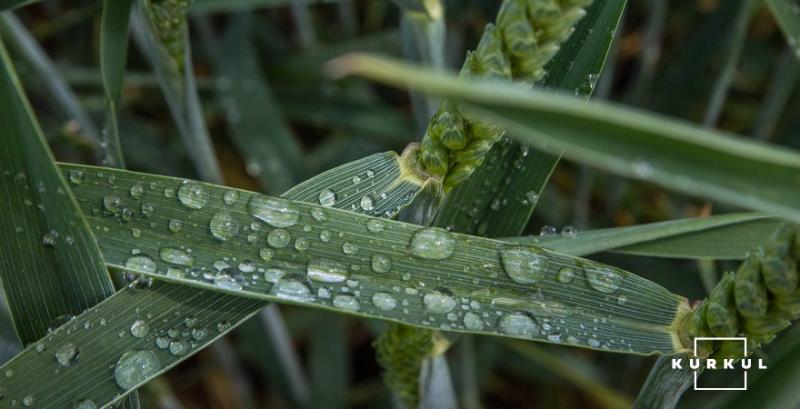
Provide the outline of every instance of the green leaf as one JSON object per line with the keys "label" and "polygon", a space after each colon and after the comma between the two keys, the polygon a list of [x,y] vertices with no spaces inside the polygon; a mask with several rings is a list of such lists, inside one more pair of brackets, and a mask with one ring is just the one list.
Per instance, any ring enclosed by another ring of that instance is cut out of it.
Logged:
{"label": "green leaf", "polygon": [[[81,217],[78,207],[52,157],[37,121],[24,94],[4,45],[0,41],[0,103],[4,108],[0,110],[0,167],[2,171],[0,183],[4,198],[0,203],[0,210],[6,216],[0,219],[0,279],[18,336],[24,346],[30,344],[46,335],[49,328],[58,326],[71,316],[79,314],[113,294],[114,289],[99,249],[85,219]],[[134,395],[128,402],[128,407],[138,407],[138,400]],[[27,395],[19,395],[20,402]],[[20,370],[34,369],[27,367]]]}
{"label": "green leaf", "polygon": [[686,361],[690,358],[690,354],[680,354],[673,356],[663,356],[658,359],[651,370],[634,404],[634,409],[671,409],[675,407],[683,394],[692,384],[695,371],[686,366],[680,370],[671,369],[671,362],[672,358],[679,358]]}
{"label": "green leaf", "polygon": [[756,213],[740,213],[696,218],[691,218],[631,226],[583,231],[573,236],[558,235],[505,238],[504,240],[539,246],[563,253],[578,256],[583,256],[604,251],[613,251],[639,255],[662,257],[687,258],[743,259],[752,248],[765,242],[782,221],[778,218]]}
{"label": "green leaf", "polygon": [[777,21],[786,39],[789,46],[792,50],[797,58],[800,59],[800,7],[795,0],[766,0],[766,3],[773,16]]}
{"label": "green leaf", "polygon": [[472,105],[475,111],[506,126],[512,137],[552,153],[564,152],[565,157],[614,173],[647,181],[690,194],[717,200],[748,208],[772,213],[796,221],[800,220],[800,157],[795,151],[752,141],[734,135],[711,131],[680,121],[604,103],[581,104],[577,99],[533,90],[521,90],[513,86],[489,81],[466,81],[447,75],[414,68],[379,58],[355,55],[341,58],[329,66],[335,74],[358,73],[396,85],[408,86],[460,99]]}
{"label": "green leaf", "polygon": [[[527,247],[509,246],[493,240],[427,228],[299,202],[293,202],[197,182],[102,168],[63,165],[65,171],[83,170],[86,180],[72,188],[95,230],[108,266],[198,287],[260,299],[302,305],[436,329],[501,335],[639,354],[682,350],[674,329],[674,320],[688,309],[686,300],[643,278],[600,263]],[[136,185],[146,186],[143,195],[134,199],[124,194]],[[171,219],[182,220],[182,229],[176,233],[167,228]],[[142,203],[153,204],[154,211],[146,217],[138,211]],[[471,314],[455,307],[459,302],[472,309]],[[519,263],[534,263],[532,271],[521,267]],[[440,246],[426,247],[432,240]]]}
{"label": "green leaf", "polygon": [[208,39],[215,64],[217,90],[226,114],[233,143],[246,161],[248,173],[256,177],[265,191],[283,192],[295,185],[297,180],[303,177],[305,167],[301,149],[288,126],[285,122],[269,87],[261,74],[255,49],[249,36],[252,24],[246,14],[235,17],[221,44],[217,47],[212,39]]}
{"label": "green leaf", "polygon": [[40,1],[41,0],[0,0],[0,12],[24,6]]}
{"label": "green leaf", "polygon": [[120,145],[117,113],[127,58],[128,40],[128,29],[132,0],[103,0],[103,9],[100,26],[100,60],[101,74],[106,101],[104,130],[101,135],[101,161],[104,165],[125,168],[124,161]]}
{"label": "green leaf", "polygon": [[197,172],[201,179],[222,183],[222,175],[211,142],[198,96],[193,72],[186,19],[184,2],[160,2],[156,4],[149,0],[137,0],[138,5],[131,21],[134,40],[153,66],[171,114]]}
{"label": "green leaf", "polygon": [[[495,145],[486,160],[466,182],[452,191],[438,213],[435,224],[455,231],[491,237],[518,235],[524,229],[541,193],[561,155],[541,151],[516,142],[504,141]],[[590,95],[601,72],[622,12],[626,4],[624,0],[597,0],[587,10],[587,15],[579,21],[575,31],[547,67],[548,75],[542,86],[587,96]]]}

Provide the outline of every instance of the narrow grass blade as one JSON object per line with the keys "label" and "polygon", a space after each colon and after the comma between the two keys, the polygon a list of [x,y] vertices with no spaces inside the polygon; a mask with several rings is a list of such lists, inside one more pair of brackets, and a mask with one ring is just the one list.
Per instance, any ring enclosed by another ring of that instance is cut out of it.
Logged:
{"label": "narrow grass blade", "polygon": [[100,152],[101,163],[105,166],[125,168],[119,140],[119,129],[117,113],[127,58],[128,40],[128,28],[131,11],[132,0],[103,0],[103,8],[100,25],[100,59],[101,75],[106,98],[105,119],[104,129],[101,135]]}
{"label": "narrow grass blade", "polygon": [[[218,183],[222,182],[222,175],[211,142],[199,102],[192,66],[188,32],[185,15],[180,9],[181,6],[170,3],[153,4],[150,0],[137,0],[138,7],[130,19],[134,40],[153,66],[171,114],[197,172],[202,179]],[[170,29],[161,31],[158,27],[160,19],[172,19],[167,25]],[[165,8],[158,11],[154,8]]]}
{"label": "narrow grass blade", "polygon": [[604,251],[613,251],[639,255],[662,257],[687,258],[742,259],[753,247],[763,243],[782,222],[780,218],[772,217],[757,213],[741,213],[737,214],[719,215],[700,218],[691,218],[631,226],[583,231],[574,235],[538,236],[507,238],[503,240],[539,246],[563,253],[578,256],[583,256]]}
{"label": "narrow grass blade", "polygon": [[[676,338],[675,323],[687,310],[686,300],[643,278],[603,264],[533,248],[523,248],[480,237],[460,235],[301,202],[278,201],[278,209],[286,207],[287,220],[276,220],[268,197],[197,182],[109,169],[62,165],[65,171],[83,170],[86,180],[72,187],[90,220],[109,266],[193,286],[265,300],[290,303],[436,329],[500,335],[630,353],[668,353],[684,349]],[[123,194],[138,185],[146,186],[144,194],[134,199]],[[529,271],[516,263],[530,256],[537,267]],[[182,229],[176,233],[167,228],[173,218],[182,221]],[[148,217],[137,211],[143,202],[154,207]],[[429,239],[441,243],[430,253],[425,249]],[[454,308],[463,302],[469,311]],[[114,176],[114,185],[108,184],[107,177]],[[260,221],[273,222],[271,229]],[[131,211],[133,217],[120,218]]]}
{"label": "narrow grass blade", "polygon": [[212,54],[215,65],[217,90],[227,117],[230,133],[234,143],[246,162],[248,173],[257,178],[264,191],[281,192],[286,191],[304,177],[305,169],[301,148],[285,121],[266,81],[261,74],[256,53],[250,38],[250,29],[252,25],[248,16],[240,15],[232,19],[230,27],[221,43],[217,44],[214,38],[208,38],[206,42],[212,50]]}
{"label": "narrow grass blade", "polygon": [[581,389],[596,402],[609,409],[623,409],[630,408],[633,403],[630,398],[605,385],[601,380],[596,378],[597,373],[576,357],[555,351],[545,349],[534,344],[511,341],[502,341],[503,345],[518,355],[554,373],[565,382],[571,383]]}
{"label": "narrow grass blade", "polygon": [[25,6],[39,1],[41,0],[0,0],[0,12],[7,10],[10,10],[16,8]]}
{"label": "narrow grass blade", "polygon": [[[100,408],[106,408],[150,379],[168,370],[195,352],[205,347],[266,305],[264,301],[212,293],[165,282],[154,282],[151,286],[135,285],[122,290],[82,314],[29,347],[3,366],[2,370],[13,375],[0,380],[0,385],[5,391],[5,400],[21,402],[27,396],[33,396],[36,408],[72,408],[82,402],[90,401]],[[144,369],[140,376],[125,373],[126,353],[137,351]]]}
{"label": "narrow grass blade", "polygon": [[792,0],[766,0],[766,3],[773,16],[777,21],[786,39],[789,46],[792,50],[797,58],[800,59],[800,13],[798,10],[798,4]]}
{"label": "narrow grass blade", "polygon": [[654,365],[633,406],[634,409],[673,409],[678,403],[683,394],[693,383],[694,375],[694,371],[687,366],[679,370],[671,369],[671,359],[678,358],[688,361],[690,354],[681,354],[673,356],[663,356],[658,359]]}
{"label": "narrow grass blade", "polygon": [[[4,108],[0,110],[0,161],[2,172],[0,183],[4,199],[0,203],[0,211],[6,216],[0,219],[0,279],[18,336],[23,345],[28,345],[46,335],[49,328],[59,326],[64,320],[93,306],[115,292],[98,247],[87,223],[82,217],[61,173],[56,167],[37,121],[24,94],[4,45],[0,41],[0,103]],[[134,395],[126,404],[126,408],[138,408],[138,401]],[[21,401],[30,395],[32,400],[41,396],[23,394],[17,398]],[[8,389],[8,395],[19,391]]]}
{"label": "narrow grass blade", "polygon": [[[541,193],[560,157],[560,153],[545,152],[517,142],[503,141],[494,147],[487,158],[472,177],[451,192],[438,213],[435,224],[442,227],[449,227],[455,231],[491,237],[518,235],[524,229]],[[627,2],[616,0],[597,0],[587,10],[587,14],[578,24],[575,31],[547,67],[549,74],[542,86],[571,94],[579,94],[587,98],[592,92],[601,72],[622,12]]]}
{"label": "narrow grass blade", "polygon": [[20,20],[10,12],[0,14],[0,31],[8,45],[24,59],[36,73],[36,77],[39,79],[64,115],[78,124],[80,128],[80,134],[93,144],[97,144],[99,140],[99,133],[94,123],[59,71],[33,36],[24,26]]}
{"label": "narrow grass blade", "polygon": [[339,409],[347,407],[346,394],[350,386],[350,366],[351,358],[348,346],[348,321],[342,317],[315,313],[316,323],[312,329],[309,361],[312,380],[312,408],[329,409]]}
{"label": "narrow grass blade", "polygon": [[769,140],[773,133],[780,117],[786,108],[788,102],[800,78],[800,62],[795,58],[793,49],[787,48],[782,54],[779,60],[777,68],[774,74],[767,92],[765,96],[755,124],[753,133],[758,139],[765,140]]}
{"label": "narrow grass blade", "polygon": [[475,111],[506,126],[514,138],[553,153],[564,151],[565,157],[618,174],[648,181],[690,194],[722,201],[747,208],[769,212],[795,221],[800,220],[800,154],[791,150],[748,140],[733,135],[705,130],[687,123],[608,104],[581,104],[575,99],[542,92],[521,90],[509,85],[487,81],[463,81],[451,76],[413,68],[386,60],[363,56],[351,56],[336,61],[330,68],[336,73],[355,72],[396,85],[406,85],[461,99],[473,105]]}

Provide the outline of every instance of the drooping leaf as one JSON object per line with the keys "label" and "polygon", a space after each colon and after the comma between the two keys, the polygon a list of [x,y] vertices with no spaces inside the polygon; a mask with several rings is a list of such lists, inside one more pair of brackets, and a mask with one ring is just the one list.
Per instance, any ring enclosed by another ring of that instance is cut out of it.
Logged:
{"label": "drooping leaf", "polygon": [[714,132],[680,121],[604,103],[580,104],[576,99],[538,91],[521,90],[509,85],[484,81],[466,81],[447,75],[414,68],[379,58],[355,55],[338,60],[330,66],[335,74],[358,73],[396,85],[410,86],[464,100],[475,111],[506,126],[512,137],[555,154],[563,150],[565,157],[614,173],[651,182],[686,193],[775,214],[793,220],[800,220],[800,154],[792,150],[756,142],[721,132]]}

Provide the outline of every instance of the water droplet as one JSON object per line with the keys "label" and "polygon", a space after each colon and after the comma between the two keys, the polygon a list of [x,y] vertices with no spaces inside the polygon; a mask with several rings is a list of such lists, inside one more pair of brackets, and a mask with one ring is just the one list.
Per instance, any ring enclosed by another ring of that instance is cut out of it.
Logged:
{"label": "water droplet", "polygon": [[346,254],[351,255],[357,254],[358,250],[358,246],[354,244],[347,242],[345,242],[342,247],[342,251]]}
{"label": "water droplet", "polygon": [[361,178],[360,177],[356,175],[351,178],[351,180],[353,184],[357,184],[361,182]]}
{"label": "water droplet", "polygon": [[360,309],[360,305],[358,301],[354,296],[348,295],[337,295],[333,297],[333,305],[338,308],[351,311],[357,311]]}
{"label": "water droplet", "polygon": [[141,320],[137,320],[131,325],[130,329],[131,335],[137,338],[142,338],[148,335],[150,330],[149,326],[145,321]]}
{"label": "water droplet", "polygon": [[178,232],[182,230],[183,223],[181,220],[177,219],[170,219],[168,223],[168,229],[173,232]]}
{"label": "water droplet", "polygon": [[521,284],[532,284],[544,279],[548,262],[546,253],[542,250],[531,247],[512,247],[501,250],[501,259],[503,267],[505,271],[514,282]]}
{"label": "water droplet", "polygon": [[131,197],[135,198],[139,198],[143,195],[145,191],[145,187],[141,183],[137,183],[133,185],[132,185],[129,191]]}
{"label": "water droplet", "polygon": [[222,198],[225,204],[230,206],[235,204],[238,200],[239,195],[238,191],[234,190],[226,190],[223,194]]}
{"label": "water droplet", "polygon": [[201,209],[206,205],[209,199],[208,193],[202,185],[196,182],[184,181],[181,184],[178,190],[178,198],[183,205],[192,209]]}
{"label": "water droplet", "polygon": [[434,313],[438,313],[443,314],[452,311],[456,305],[455,299],[449,294],[439,291],[436,291],[425,294],[423,297],[423,302],[427,311]]}
{"label": "water droplet", "polygon": [[190,267],[194,265],[194,259],[191,255],[184,251],[179,249],[165,247],[160,249],[160,258],[164,261],[173,264]]}
{"label": "water droplet", "polygon": [[80,185],[83,181],[84,177],[84,173],[82,171],[78,170],[70,170],[68,174],[68,177],[71,184],[76,185]]}
{"label": "water droplet", "polygon": [[146,217],[150,217],[154,212],[155,210],[155,206],[153,203],[147,202],[143,202],[140,206],[141,213]]}
{"label": "water droplet", "polygon": [[169,347],[170,339],[166,337],[162,336],[156,338],[155,342],[158,348],[162,349],[166,349]]}
{"label": "water droplet", "polygon": [[540,236],[551,236],[557,234],[557,230],[556,227],[548,225],[544,225],[540,230]]}
{"label": "water droplet", "polygon": [[291,240],[291,236],[289,232],[285,230],[281,229],[274,229],[268,234],[267,238],[267,242],[271,247],[276,248],[283,248],[287,246]]}
{"label": "water droplet", "polygon": [[228,212],[223,210],[216,213],[211,217],[209,224],[209,229],[213,236],[215,238],[221,241],[226,241],[236,236],[239,231],[239,224],[234,219],[232,215]]}
{"label": "water droplet", "polygon": [[91,400],[84,400],[77,404],[74,409],[97,409],[97,405]]}
{"label": "water droplet", "polygon": [[79,355],[79,350],[77,346],[73,343],[67,343],[60,347],[54,354],[56,360],[61,366],[66,367],[70,366],[78,361]]}
{"label": "water droplet", "polygon": [[374,272],[379,273],[385,273],[390,271],[391,267],[391,259],[384,255],[378,254],[374,254],[371,259],[371,267]]}
{"label": "water droplet", "polygon": [[307,265],[307,277],[313,281],[329,283],[336,283],[345,281],[349,277],[349,273],[345,265],[336,261],[324,258],[312,258]]}
{"label": "water droplet", "polygon": [[132,270],[137,271],[148,273],[153,273],[156,271],[157,267],[154,261],[148,257],[139,255],[128,258],[125,263],[125,267]]}
{"label": "water droplet", "polygon": [[172,278],[176,278],[181,279],[179,278],[184,278],[185,274],[183,270],[175,268],[168,268],[166,272],[166,276]]}
{"label": "water droplet", "polygon": [[272,226],[281,228],[293,226],[299,221],[299,212],[291,202],[284,199],[266,196],[254,195],[250,200],[248,204],[248,210],[251,215],[267,223]]}
{"label": "water droplet", "polygon": [[376,219],[371,219],[366,222],[366,227],[368,231],[374,233],[378,233],[383,232],[385,228],[385,224],[383,221]]}
{"label": "water droplet", "polygon": [[311,209],[310,213],[312,217],[315,221],[322,222],[327,220],[327,215],[325,211],[323,209],[314,207],[316,208]]}
{"label": "water droplet", "polygon": [[231,268],[227,268],[217,273],[214,277],[214,283],[217,287],[229,290],[238,291],[242,290],[244,283],[245,279],[243,275],[237,271]]}
{"label": "water droplet", "polygon": [[589,265],[584,267],[584,272],[589,285],[596,290],[605,293],[613,293],[621,287],[624,278],[622,274],[610,267],[595,265]]}
{"label": "water droplet", "polygon": [[251,273],[255,271],[257,267],[255,263],[256,262],[254,262],[250,260],[245,260],[238,264],[238,269],[244,273]]}
{"label": "water droplet", "polygon": [[473,312],[466,312],[463,318],[463,322],[466,328],[470,330],[474,330],[476,331],[482,329],[484,324],[482,320],[479,315]]}
{"label": "water droplet", "polygon": [[185,354],[187,349],[185,344],[183,342],[179,341],[171,341],[168,348],[170,353],[175,356],[179,356]]}
{"label": "water droplet", "polygon": [[42,236],[42,244],[48,247],[52,248],[56,247],[56,235],[55,237],[52,233],[48,233]]}
{"label": "water droplet", "polygon": [[559,270],[559,271],[557,275],[557,279],[559,282],[567,284],[572,282],[574,278],[575,274],[575,271],[570,267],[564,267]]}
{"label": "water droplet", "polygon": [[377,308],[383,311],[390,311],[394,310],[397,306],[397,300],[390,293],[386,292],[378,292],[373,295],[372,300],[373,305]]}
{"label": "water droplet", "polygon": [[31,407],[34,404],[35,400],[33,396],[34,395],[28,395],[24,397],[22,401],[23,405],[27,407]]}
{"label": "water droplet", "polygon": [[361,198],[360,202],[360,206],[362,210],[366,211],[370,211],[374,209],[374,202],[372,198],[368,195],[366,195]]}
{"label": "water droplet", "polygon": [[121,205],[122,201],[119,197],[112,195],[108,195],[103,198],[103,205],[106,210],[111,213],[118,213],[121,209]]}
{"label": "water droplet", "polygon": [[617,304],[621,306],[625,305],[627,302],[627,297],[624,295],[619,295],[617,299]]}
{"label": "water droplet", "polygon": [[293,301],[303,302],[312,301],[313,297],[308,286],[299,281],[292,279],[281,279],[270,289],[270,293],[282,299]]}
{"label": "water droplet", "polygon": [[260,248],[259,254],[260,258],[265,261],[271,261],[274,256],[274,251],[270,249],[266,248],[262,248],[261,250]]}
{"label": "water droplet", "polygon": [[561,231],[561,235],[567,237],[576,237],[578,232],[578,230],[576,227],[569,225],[563,227]]}
{"label": "water droplet", "polygon": [[310,246],[310,244],[308,240],[304,238],[297,238],[295,241],[295,249],[298,251],[302,251],[300,252],[307,250]]}
{"label": "water droplet", "polygon": [[651,163],[645,160],[637,160],[632,163],[632,167],[633,173],[637,176],[641,178],[648,178],[652,175],[654,171],[653,167]]}
{"label": "water droplet", "polygon": [[455,240],[451,233],[443,229],[434,227],[430,227],[421,229],[414,233],[411,239],[410,246],[410,251],[412,255],[420,258],[427,259],[440,260],[448,258],[452,256],[455,246]]}
{"label": "water droplet", "polygon": [[516,336],[530,337],[538,333],[538,326],[532,318],[526,315],[516,313],[505,315],[499,320],[498,324],[501,331],[509,335]]}
{"label": "water droplet", "polygon": [[276,268],[269,268],[264,271],[263,276],[265,281],[272,283],[276,283],[286,274],[283,270]]}
{"label": "water droplet", "polygon": [[320,240],[325,243],[330,242],[331,238],[332,238],[332,234],[330,231],[326,230],[322,230],[319,235]]}
{"label": "water droplet", "polygon": [[336,199],[336,195],[334,191],[330,189],[323,189],[319,194],[319,202],[322,206],[331,207],[335,205]]}

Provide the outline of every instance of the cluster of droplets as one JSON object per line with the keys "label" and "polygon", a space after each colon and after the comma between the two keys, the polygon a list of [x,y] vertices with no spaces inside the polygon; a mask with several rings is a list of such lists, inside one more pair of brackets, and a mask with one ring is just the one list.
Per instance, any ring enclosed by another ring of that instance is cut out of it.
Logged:
{"label": "cluster of droplets", "polygon": [[[370,169],[355,175],[340,183],[342,186],[324,188],[318,192],[317,201],[321,206],[330,207],[345,208],[360,213],[390,218],[394,216],[405,206],[413,201],[417,187],[412,183],[393,183],[401,177],[399,171],[393,168],[394,171],[389,174],[378,176],[374,170]],[[393,182],[387,185],[387,181]]]}

